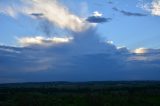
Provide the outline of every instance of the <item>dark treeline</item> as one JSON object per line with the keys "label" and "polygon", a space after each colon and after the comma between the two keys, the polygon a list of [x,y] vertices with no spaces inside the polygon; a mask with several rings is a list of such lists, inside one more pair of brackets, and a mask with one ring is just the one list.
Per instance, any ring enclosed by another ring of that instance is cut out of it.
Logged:
{"label": "dark treeline", "polygon": [[5,84],[1,84],[0,87],[0,106],[160,106],[160,82],[156,81],[131,81],[133,82],[125,81],[120,81],[116,82],[112,81],[105,81],[101,82],[69,82],[53,82],[31,83],[23,83]]}

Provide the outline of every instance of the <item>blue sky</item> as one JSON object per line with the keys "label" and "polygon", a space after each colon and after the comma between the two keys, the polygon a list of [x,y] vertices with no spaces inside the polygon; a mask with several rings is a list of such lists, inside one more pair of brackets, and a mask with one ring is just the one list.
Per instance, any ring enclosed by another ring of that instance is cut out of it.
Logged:
{"label": "blue sky", "polygon": [[60,81],[76,81],[111,80],[160,80],[160,37],[160,0],[91,0],[29,0],[0,0],[0,75],[0,83],[11,82]]}
{"label": "blue sky", "polygon": [[[98,11],[103,14],[104,17],[107,17],[112,18],[112,21],[98,25],[98,30],[102,37],[107,38],[105,39],[111,40],[118,46],[125,46],[130,49],[135,49],[140,47],[149,48],[159,48],[160,44],[159,42],[160,36],[159,38],[160,32],[159,28],[160,26],[160,17],[151,15],[146,11],[139,7],[138,8],[139,0],[119,0],[121,1],[113,0],[101,0],[103,1],[95,0],[91,1],[87,0],[76,0],[72,1],[68,0],[61,0],[70,10],[71,11],[77,15],[81,16],[86,17],[90,15],[95,11]],[[7,45],[17,45],[16,38],[17,37],[21,36],[32,35],[42,33],[38,31],[37,32],[37,28],[36,23],[24,16],[22,16],[18,19],[14,19],[6,15],[2,14],[0,14],[0,18],[1,22],[0,27],[1,31],[0,32],[0,43]],[[113,10],[112,7],[117,7],[117,8],[131,12],[136,12],[141,13],[148,14],[148,16],[142,17],[130,16],[126,16]],[[1,5],[8,5],[12,4],[10,2],[14,3],[15,5],[16,1],[11,1],[1,0]],[[109,4],[108,1],[113,2],[112,4]],[[147,2],[151,2],[151,0],[147,0]],[[28,27],[33,25],[33,28]],[[76,8],[78,7],[79,9]]]}

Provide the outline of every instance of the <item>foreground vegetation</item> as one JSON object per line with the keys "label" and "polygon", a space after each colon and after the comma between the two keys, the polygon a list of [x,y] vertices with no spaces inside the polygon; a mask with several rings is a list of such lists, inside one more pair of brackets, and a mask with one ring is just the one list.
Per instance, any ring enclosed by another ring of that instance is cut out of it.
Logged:
{"label": "foreground vegetation", "polygon": [[160,106],[160,82],[146,81],[137,82],[139,81],[125,82],[127,81],[121,82],[114,82],[110,81],[108,82],[85,82],[77,83],[61,82],[57,82],[35,83],[30,83],[8,84],[1,84],[0,87],[0,106]]}

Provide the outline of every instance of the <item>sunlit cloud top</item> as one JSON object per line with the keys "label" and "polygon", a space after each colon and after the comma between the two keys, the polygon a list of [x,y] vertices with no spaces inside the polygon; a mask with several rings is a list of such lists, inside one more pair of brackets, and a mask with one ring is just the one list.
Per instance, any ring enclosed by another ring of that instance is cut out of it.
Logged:
{"label": "sunlit cloud top", "polygon": [[46,38],[41,36],[37,36],[35,37],[30,37],[18,38],[18,42],[23,46],[38,45],[49,45],[60,44],[72,42],[70,41],[73,40],[73,37],[58,37]]}

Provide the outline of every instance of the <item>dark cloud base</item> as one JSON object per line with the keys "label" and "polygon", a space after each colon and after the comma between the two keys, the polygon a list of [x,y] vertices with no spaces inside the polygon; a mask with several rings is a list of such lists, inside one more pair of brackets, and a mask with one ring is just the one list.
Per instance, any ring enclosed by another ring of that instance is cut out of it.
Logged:
{"label": "dark cloud base", "polygon": [[[42,46],[44,45],[33,46],[31,45],[27,47],[16,47],[0,46],[0,82],[25,82],[46,81],[90,81],[113,80],[160,80],[160,52],[151,52],[155,49],[150,50],[150,52],[141,54],[135,54],[130,52],[125,48],[117,49],[115,45],[104,42],[99,42],[98,35],[95,28],[92,28],[84,32],[78,32],[80,33],[74,32],[72,33],[75,37],[73,41],[67,44],[60,45]],[[155,51],[160,51],[159,49]]]}
{"label": "dark cloud base", "polygon": [[89,17],[85,20],[91,23],[103,23],[108,22],[112,20],[112,18],[107,18],[95,16],[91,16]]}

